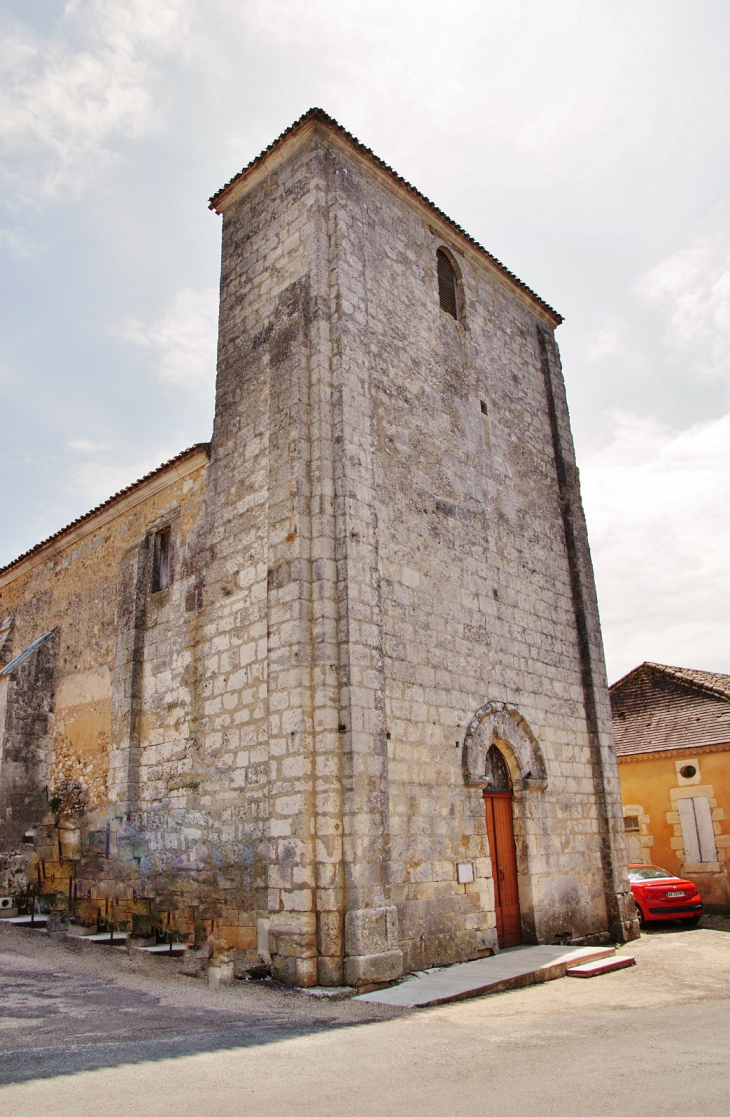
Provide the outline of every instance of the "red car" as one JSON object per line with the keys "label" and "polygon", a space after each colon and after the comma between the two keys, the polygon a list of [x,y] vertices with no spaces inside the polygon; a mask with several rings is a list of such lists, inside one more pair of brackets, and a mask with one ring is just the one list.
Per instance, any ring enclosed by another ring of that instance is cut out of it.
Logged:
{"label": "red car", "polygon": [[686,926],[695,927],[699,922],[703,913],[703,906],[701,898],[695,885],[690,881],[674,876],[658,866],[639,864],[631,864],[628,868],[631,890],[638,909],[641,927],[652,921],[672,919],[681,920]]}

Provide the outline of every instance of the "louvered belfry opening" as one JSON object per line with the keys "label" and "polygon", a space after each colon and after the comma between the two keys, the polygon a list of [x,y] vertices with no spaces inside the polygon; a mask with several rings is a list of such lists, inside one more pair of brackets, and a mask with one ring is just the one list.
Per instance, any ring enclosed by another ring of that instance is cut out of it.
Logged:
{"label": "louvered belfry opening", "polygon": [[437,252],[437,267],[440,307],[458,321],[457,292],[457,274],[448,256],[441,248]]}

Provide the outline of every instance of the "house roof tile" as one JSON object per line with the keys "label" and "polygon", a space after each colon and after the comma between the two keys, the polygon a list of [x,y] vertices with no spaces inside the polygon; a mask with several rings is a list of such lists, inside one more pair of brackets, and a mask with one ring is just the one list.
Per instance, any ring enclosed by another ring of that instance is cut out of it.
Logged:
{"label": "house roof tile", "polygon": [[730,744],[730,675],[645,662],[612,685],[610,692],[617,756],[625,756],[681,749],[690,750],[709,745]]}

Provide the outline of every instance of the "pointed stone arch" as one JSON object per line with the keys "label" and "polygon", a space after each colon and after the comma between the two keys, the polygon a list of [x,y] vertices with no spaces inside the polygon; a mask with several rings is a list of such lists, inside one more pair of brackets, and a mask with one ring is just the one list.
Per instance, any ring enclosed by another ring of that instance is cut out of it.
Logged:
{"label": "pointed stone arch", "polygon": [[486,758],[488,750],[493,743],[498,745],[507,762],[514,787],[519,790],[544,789],[547,785],[547,772],[541,749],[526,720],[515,706],[488,701],[479,708],[471,719],[465,733],[463,752],[464,779],[467,786],[484,789],[487,785],[486,768]]}

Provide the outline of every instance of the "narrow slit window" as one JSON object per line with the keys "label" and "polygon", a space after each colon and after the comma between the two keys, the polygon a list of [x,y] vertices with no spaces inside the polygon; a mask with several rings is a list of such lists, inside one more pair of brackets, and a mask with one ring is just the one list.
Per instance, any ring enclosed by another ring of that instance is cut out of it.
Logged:
{"label": "narrow slit window", "polygon": [[171,532],[169,527],[156,533],[154,539],[153,592],[157,592],[168,588],[171,580]]}
{"label": "narrow slit window", "polygon": [[437,252],[437,269],[440,307],[458,321],[458,303],[457,296],[458,280],[456,272],[452,263],[445,251],[440,248]]}

